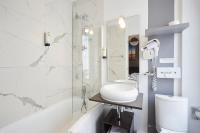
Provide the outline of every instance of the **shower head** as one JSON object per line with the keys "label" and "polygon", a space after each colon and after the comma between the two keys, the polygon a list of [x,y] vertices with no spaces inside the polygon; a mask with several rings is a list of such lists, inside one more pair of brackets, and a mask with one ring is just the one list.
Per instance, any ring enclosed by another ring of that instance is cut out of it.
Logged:
{"label": "shower head", "polygon": [[86,14],[79,15],[78,13],[75,13],[75,19],[79,19],[83,21],[88,21],[88,15]]}

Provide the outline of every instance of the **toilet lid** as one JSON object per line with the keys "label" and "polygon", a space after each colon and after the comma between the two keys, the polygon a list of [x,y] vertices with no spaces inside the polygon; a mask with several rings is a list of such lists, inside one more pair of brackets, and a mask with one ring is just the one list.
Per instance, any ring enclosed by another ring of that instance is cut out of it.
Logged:
{"label": "toilet lid", "polygon": [[187,133],[185,132],[179,132],[173,131],[166,129],[162,128],[160,133]]}

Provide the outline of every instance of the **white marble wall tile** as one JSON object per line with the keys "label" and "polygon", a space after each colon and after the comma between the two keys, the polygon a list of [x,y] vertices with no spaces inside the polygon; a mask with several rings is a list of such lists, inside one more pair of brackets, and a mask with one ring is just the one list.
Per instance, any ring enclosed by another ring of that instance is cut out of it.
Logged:
{"label": "white marble wall tile", "polygon": [[0,67],[18,66],[27,66],[32,63],[35,59],[36,58],[38,58],[39,54],[43,52],[44,47],[40,47],[32,44],[25,40],[21,39],[18,38],[13,35],[6,32],[0,32],[0,48],[1,46],[0,53]]}
{"label": "white marble wall tile", "polygon": [[[71,35],[66,35],[68,34],[64,35],[63,40],[59,39],[61,40],[58,39],[58,43],[54,44],[53,43],[51,47],[50,47],[48,52],[46,56],[43,60],[44,64],[48,65],[49,66],[54,66],[55,63],[58,66],[70,67],[71,66],[72,68],[72,48],[71,43],[72,43],[71,39]],[[62,33],[61,36],[63,35]]]}
{"label": "white marble wall tile", "polygon": [[[0,5],[0,65],[0,128],[25,117],[37,111],[41,110],[59,102],[67,98],[72,101],[72,4],[70,0],[19,0],[15,1],[11,0],[1,0]],[[51,32],[52,42],[50,47],[44,47],[44,32]],[[69,110],[72,110],[72,103],[70,101]]]}
{"label": "white marble wall tile", "polygon": [[0,122],[1,127],[4,127],[10,124],[27,116],[35,112],[35,111],[39,111],[40,109],[35,108],[30,105],[24,105],[21,101],[17,99],[13,96],[2,97],[1,95],[0,100],[1,110],[0,117],[1,121]]}
{"label": "white marble wall tile", "polygon": [[[1,20],[0,25],[1,23],[1,29],[0,27],[1,32],[6,32],[6,33],[11,35],[21,40],[26,40],[27,42],[27,44],[32,44],[41,46],[41,45],[43,42],[43,35],[41,34],[44,30],[44,17],[43,17],[38,20],[36,20],[22,14],[16,12],[12,10],[9,10],[9,8],[5,7],[6,10],[5,15],[1,16]],[[1,7],[1,3],[0,5]]]}

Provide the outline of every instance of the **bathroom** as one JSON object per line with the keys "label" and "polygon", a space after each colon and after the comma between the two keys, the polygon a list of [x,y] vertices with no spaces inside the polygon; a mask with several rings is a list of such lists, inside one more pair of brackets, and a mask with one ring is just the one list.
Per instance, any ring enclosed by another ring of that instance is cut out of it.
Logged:
{"label": "bathroom", "polygon": [[[112,110],[117,116],[110,120],[117,120],[118,125],[122,125],[130,120],[130,124],[125,124],[122,128],[130,126],[130,132],[139,133],[200,133],[200,63],[199,40],[200,18],[198,12],[200,12],[200,1],[196,0],[76,0],[0,0],[0,105],[0,133],[109,133],[113,132],[117,133],[128,132],[104,122]],[[131,114],[130,117],[122,122],[124,114]],[[181,103],[175,102],[171,105],[169,101],[177,101]],[[167,119],[171,117],[175,119]]]}

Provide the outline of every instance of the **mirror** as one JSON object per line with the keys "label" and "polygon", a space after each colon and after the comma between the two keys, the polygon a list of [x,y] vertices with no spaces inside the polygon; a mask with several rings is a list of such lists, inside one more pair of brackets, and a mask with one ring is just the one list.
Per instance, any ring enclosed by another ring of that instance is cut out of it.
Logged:
{"label": "mirror", "polygon": [[125,19],[125,24],[126,24],[125,28],[122,28],[118,22],[118,18],[110,21],[106,23],[106,34],[107,54],[107,74],[108,81],[119,80],[124,79],[128,79],[128,76],[133,73],[138,73],[139,71],[139,47],[140,37],[139,33],[140,23],[140,16],[138,15],[137,15],[129,17],[123,19]]}

